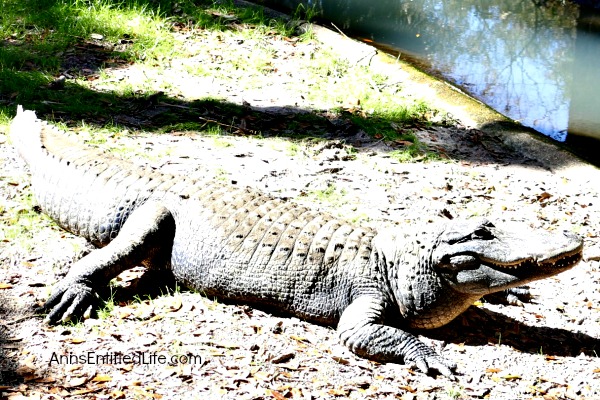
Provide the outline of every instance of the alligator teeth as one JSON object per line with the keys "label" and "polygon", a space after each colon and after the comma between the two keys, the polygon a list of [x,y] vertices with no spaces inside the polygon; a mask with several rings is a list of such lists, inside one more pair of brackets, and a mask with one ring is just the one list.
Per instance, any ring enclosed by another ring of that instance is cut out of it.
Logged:
{"label": "alligator teeth", "polygon": [[492,264],[496,267],[500,269],[518,269],[524,266],[524,265],[528,262],[524,261],[517,264]]}

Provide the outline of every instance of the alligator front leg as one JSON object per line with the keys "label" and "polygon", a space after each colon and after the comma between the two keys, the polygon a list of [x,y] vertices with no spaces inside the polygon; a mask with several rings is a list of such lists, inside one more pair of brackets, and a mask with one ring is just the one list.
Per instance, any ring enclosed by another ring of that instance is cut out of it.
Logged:
{"label": "alligator front leg", "polygon": [[75,263],[65,277],[54,289],[52,294],[43,307],[48,313],[46,321],[51,324],[55,324],[59,322],[81,317],[85,311],[97,301],[96,289],[108,284],[110,280],[125,270],[139,265],[150,266],[160,263],[165,264],[169,262],[175,230],[175,223],[172,215],[166,208],[156,202],[150,202],[143,205],[132,213],[123,226],[117,237],[106,246],[91,253]]}
{"label": "alligator front leg", "polygon": [[361,296],[356,299],[345,309],[340,319],[337,330],[343,343],[360,356],[382,362],[403,360],[408,365],[415,366],[424,373],[428,373],[430,369],[434,369],[447,376],[452,376],[452,370],[456,368],[455,364],[444,359],[413,335],[397,328],[381,324],[384,319],[385,305],[382,299],[372,296]]}

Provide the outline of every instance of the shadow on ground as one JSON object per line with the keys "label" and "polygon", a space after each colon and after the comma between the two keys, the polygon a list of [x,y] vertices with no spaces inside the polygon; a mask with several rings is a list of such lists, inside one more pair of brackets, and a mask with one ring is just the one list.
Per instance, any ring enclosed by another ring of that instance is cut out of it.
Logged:
{"label": "shadow on ground", "polygon": [[569,357],[575,357],[582,354],[592,357],[599,357],[597,352],[600,347],[600,339],[588,335],[580,332],[574,332],[559,328],[530,326],[500,313],[473,306],[460,316],[447,325],[438,329],[421,332],[424,336],[458,344],[461,343],[467,346],[484,346],[490,344],[497,344],[514,348],[520,352],[534,354],[542,354],[546,356]]}
{"label": "shadow on ground", "polygon": [[[440,328],[429,330],[424,330],[420,332],[423,336],[443,341],[471,346],[485,346],[489,344],[498,344],[511,347],[523,353],[538,354],[542,352],[545,356],[568,357],[576,357],[582,354],[592,357],[598,357],[598,351],[600,347],[600,339],[581,333],[559,328],[530,326],[503,314],[487,309],[473,306],[450,323]],[[175,290],[180,290],[171,272],[167,270],[147,270],[130,286],[115,293],[114,301],[119,302],[129,302],[139,297],[148,298],[153,298]],[[279,317],[289,317],[290,315],[276,310],[266,305],[252,303],[252,307]],[[238,302],[220,299],[222,304],[241,305]],[[401,318],[390,318],[390,320],[401,320]]]}

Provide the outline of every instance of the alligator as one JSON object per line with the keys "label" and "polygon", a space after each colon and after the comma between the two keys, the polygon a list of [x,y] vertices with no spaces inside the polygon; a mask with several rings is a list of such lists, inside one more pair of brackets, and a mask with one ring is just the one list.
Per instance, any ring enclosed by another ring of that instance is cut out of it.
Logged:
{"label": "alligator", "polygon": [[439,327],[451,321],[484,295],[555,275],[576,265],[582,257],[582,240],[576,234],[537,232],[527,227],[514,230],[503,229],[484,218],[455,219],[422,225],[401,225],[379,230],[353,226],[328,214],[312,210],[296,203],[232,183],[165,174],[160,171],[142,167],[75,142],[59,129],[37,118],[33,111],[24,111],[20,106],[11,126],[11,140],[30,168],[34,193],[41,209],[66,230],[86,238],[99,248],[74,263],[65,277],[56,285],[44,306],[47,323],[55,324],[82,316],[97,300],[98,292],[122,271],[140,265],[150,268],[170,268],[176,280],[208,296],[265,307],[315,323],[335,326],[343,344],[357,355],[381,362],[403,362],[422,371],[452,375],[457,367],[417,338],[412,331]]}

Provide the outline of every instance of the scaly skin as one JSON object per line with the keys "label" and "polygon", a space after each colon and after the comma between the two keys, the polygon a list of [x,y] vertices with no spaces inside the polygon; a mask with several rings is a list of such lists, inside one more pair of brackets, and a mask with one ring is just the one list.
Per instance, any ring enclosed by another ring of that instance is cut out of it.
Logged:
{"label": "scaly skin", "polygon": [[33,112],[20,110],[11,127],[12,141],[30,165],[34,190],[41,208],[63,228],[86,238],[101,248],[75,263],[65,278],[58,283],[45,305],[48,322],[55,323],[79,316],[97,299],[96,292],[122,271],[135,266],[169,267],[179,281],[207,295],[271,307],[317,323],[336,325],[343,343],[358,355],[381,361],[404,361],[427,373],[431,368],[449,376],[455,366],[418,340],[408,330],[435,328],[448,323],[483,295],[511,288],[556,274],[572,267],[581,259],[582,241],[577,235],[536,233],[523,229],[511,232],[496,227],[485,219],[453,221],[435,226],[405,226],[379,232],[349,225],[330,216],[248,188],[207,181],[198,182],[141,168],[68,141],[62,133],[38,120]]}

